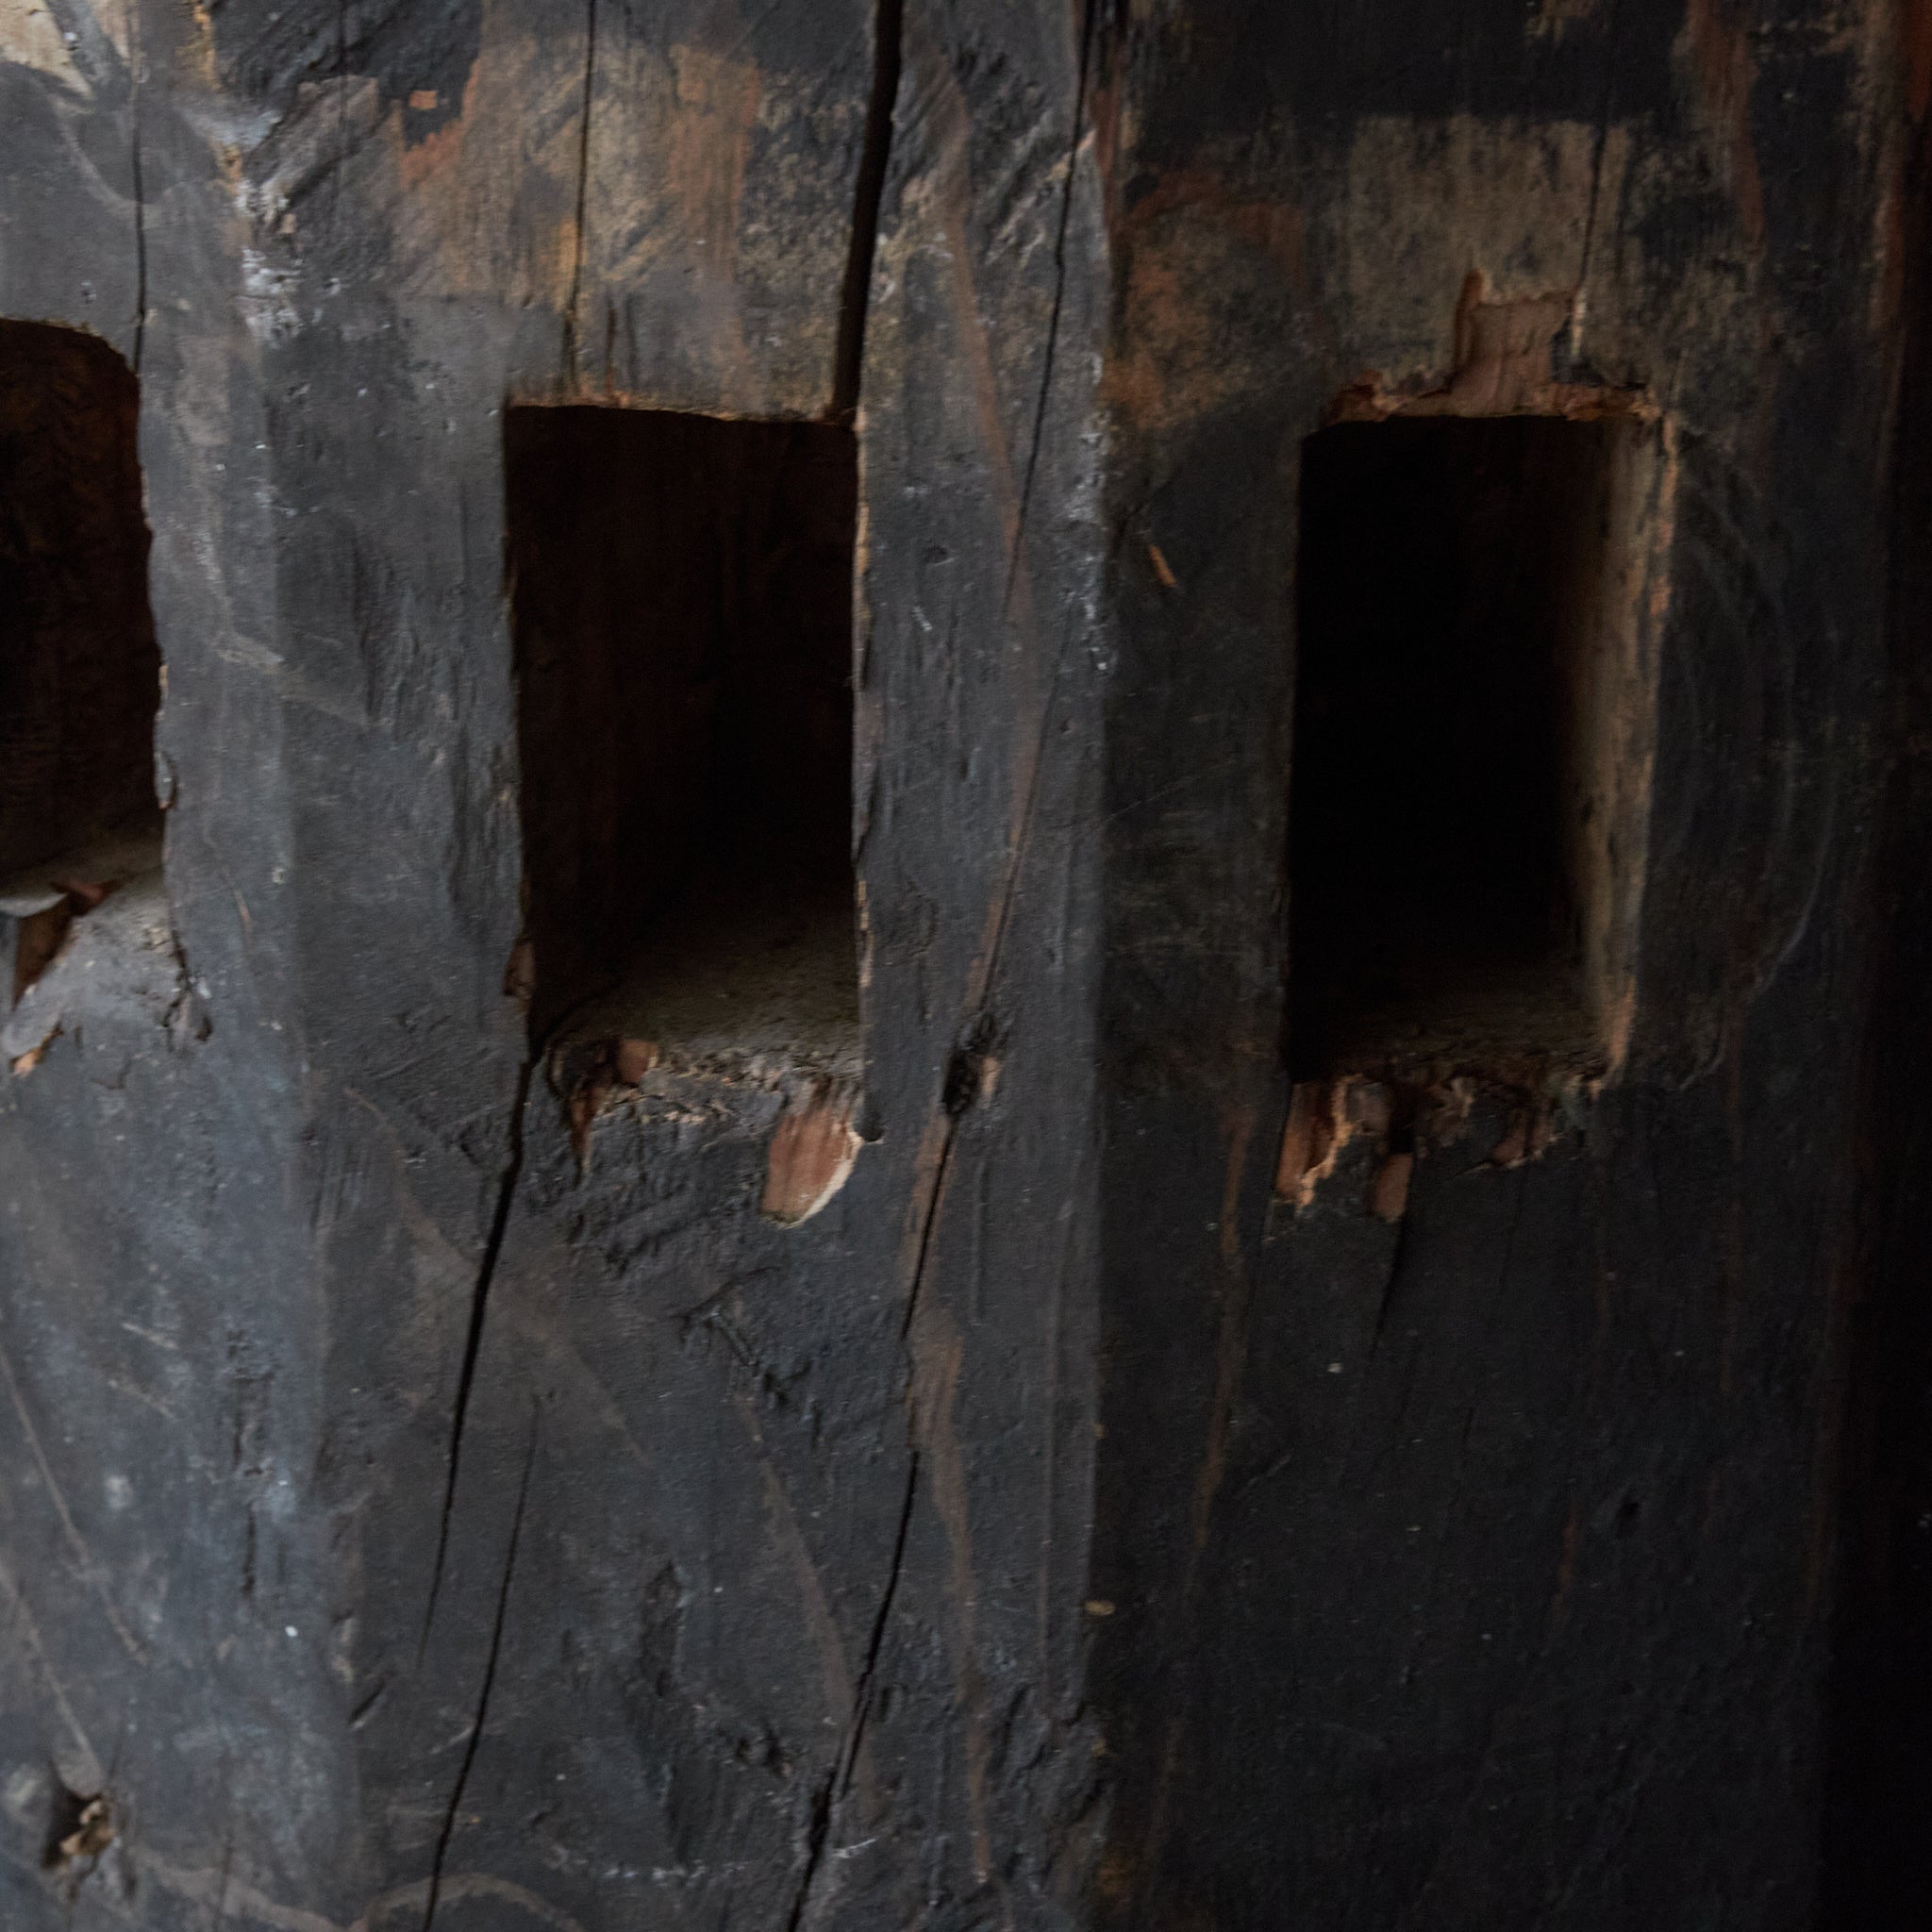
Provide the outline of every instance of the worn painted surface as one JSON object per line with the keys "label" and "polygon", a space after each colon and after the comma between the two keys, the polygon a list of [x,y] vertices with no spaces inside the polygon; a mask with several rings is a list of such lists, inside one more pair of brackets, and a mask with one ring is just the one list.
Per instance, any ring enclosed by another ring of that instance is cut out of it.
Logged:
{"label": "worn painted surface", "polygon": [[[25,1928],[761,1927],[1777,1926],[1882,1923],[1922,1871],[1902,1846],[1924,1730],[1872,1718],[1913,1656],[1919,1461],[1910,1079],[1877,1045],[1911,1008],[1924,936],[1873,883],[1919,874],[1918,519],[1893,506],[1891,447],[1917,451],[1928,40],[1910,8],[1691,0],[1046,7],[360,0],[338,8],[51,0],[0,6],[0,315],[92,328],[138,373],[162,706],[163,879],[84,915],[37,987],[31,1064],[0,1075],[0,1921]],[[1280,1049],[1297,450],[1324,420],[1447,396],[1484,409],[1623,396],[1667,426],[1674,488],[1649,604],[1659,662],[1648,857],[1620,1069],[1560,1102],[1455,1067],[1426,1135],[1386,1099],[1291,1100]],[[531,1043],[519,990],[520,811],[501,448],[507,406],[564,400],[835,420],[863,315],[854,794],[863,1088],[717,1082],[613,1040],[588,1059]]]}

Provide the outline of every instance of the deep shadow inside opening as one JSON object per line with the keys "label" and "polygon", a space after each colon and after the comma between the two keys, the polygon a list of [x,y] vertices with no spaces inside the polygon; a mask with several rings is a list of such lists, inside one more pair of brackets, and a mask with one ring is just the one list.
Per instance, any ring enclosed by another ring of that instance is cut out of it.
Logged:
{"label": "deep shadow inside opening", "polygon": [[153,742],[161,669],[146,585],[149,543],[137,447],[139,383],[123,358],[104,341],[75,329],[0,320],[0,880],[84,855],[102,841],[157,847],[160,817],[155,791]]}
{"label": "deep shadow inside opening", "polygon": [[599,1030],[652,1040],[696,1059],[758,1055],[792,1063],[835,1061],[855,1052],[858,1014],[851,816],[851,589],[857,517],[857,442],[848,428],[817,424],[744,422],[597,406],[521,406],[506,414],[508,543],[516,641],[527,933],[534,961],[533,1030],[541,1036],[593,1001]]}
{"label": "deep shadow inside opening", "polygon": [[1290,867],[1291,940],[1290,1063],[1296,1078],[1381,1068],[1401,1060],[1447,1059],[1471,1068],[1534,1056],[1588,1064],[1598,1045],[1580,974],[1581,900],[1597,883],[1579,874],[1567,810],[1591,789],[1578,771],[1587,757],[1589,658],[1600,634],[1612,425],[1529,417],[1485,419],[1437,417],[1336,425],[1308,438],[1303,449]]}

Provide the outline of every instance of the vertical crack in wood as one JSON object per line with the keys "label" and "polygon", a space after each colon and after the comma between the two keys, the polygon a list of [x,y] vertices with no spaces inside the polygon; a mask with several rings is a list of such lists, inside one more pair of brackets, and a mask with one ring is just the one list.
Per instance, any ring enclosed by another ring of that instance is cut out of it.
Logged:
{"label": "vertical crack in wood", "polygon": [[874,1678],[903,1570],[910,1523],[914,1512],[921,1464],[920,1453],[916,1443],[909,1448],[907,1479],[888,1577],[869,1639],[867,1652],[855,1690],[853,1718],[839,1771],[836,1791],[841,1795],[849,1788],[869,1719]]}
{"label": "vertical crack in wood", "polygon": [[860,161],[856,179],[850,245],[841,289],[835,349],[830,418],[848,425],[856,418],[861,385],[865,332],[879,220],[893,133],[893,118],[902,68],[904,0],[877,0],[874,28],[874,73],[866,113]]}
{"label": "vertical crack in wood", "polygon": [[1369,1358],[1373,1361],[1378,1353],[1397,1294],[1409,1248],[1408,1234],[1411,1217],[1406,1212],[1394,1222],[1392,1247],[1369,1346]]}
{"label": "vertical crack in wood", "polygon": [[214,1904],[217,1924],[228,1918],[227,1904],[232,1875],[234,1846],[234,1826],[232,1810],[225,1821],[223,1853]]}
{"label": "vertical crack in wood", "polygon": [[[901,1344],[909,1348],[911,1332],[925,1279],[930,1250],[958,1131],[958,1116],[956,1112],[948,1119],[922,1223],[920,1241],[900,1332]],[[907,1402],[910,1406],[913,1370],[908,1362]]]}
{"label": "vertical crack in wood", "polygon": [[1620,0],[1612,0],[1607,28],[1600,110],[1594,135],[1589,193],[1570,328],[1570,349],[1574,357],[1579,348],[1586,306],[1586,290],[1598,216],[1601,182],[1613,101],[1622,6]]}
{"label": "vertical crack in wood", "polygon": [[445,1483],[430,1584],[416,1657],[419,1666],[424,1658],[444,1574],[465,1424],[485,1324],[488,1304],[525,1158],[524,1121],[534,1074],[542,1050],[541,1042],[528,1053],[519,1071],[509,1125],[509,1150],[473,1291],[470,1317],[454,1406]]}
{"label": "vertical crack in wood", "polygon": [[433,1854],[423,1932],[432,1932],[440,1900],[441,1879],[461,1803],[482,1739],[498,1664],[529,1484],[538,1445],[540,1412],[533,1401],[529,1440],[520,1481],[475,1713]]}
{"label": "vertical crack in wood", "polygon": [[[1065,285],[1065,245],[1071,213],[1075,164],[1083,125],[1096,10],[1095,0],[1085,0],[1076,81],[1074,108],[1056,253],[1056,283],[1041,375],[1021,497],[1016,516],[1001,608],[1002,624],[1007,616],[1024,543],[1025,527],[1043,436]],[[1068,636],[1063,633],[1041,711],[1019,830],[1002,886],[999,909],[979,986],[968,1004],[975,1011],[972,1030],[984,1029],[1016,897],[1021,871],[1032,839],[1051,724],[1067,658]],[[949,1124],[945,1145],[935,1177],[933,1201],[936,1205],[958,1123],[957,1115]],[[920,1270],[922,1274],[929,1228],[922,1241]]]}
{"label": "vertical crack in wood", "polygon": [[807,1861],[786,1922],[786,1932],[800,1932],[803,1919],[823,1857],[829,1830],[833,1793],[838,1781],[841,1757],[835,1759],[814,1793]]}
{"label": "vertical crack in wood", "polygon": [[129,8],[129,58],[130,168],[134,208],[134,231],[136,264],[136,299],[133,341],[130,365],[137,379],[142,373],[147,307],[147,247],[145,230],[145,205],[142,151],[141,75],[142,59],[138,9]]}
{"label": "vertical crack in wood", "polygon": [[563,324],[562,375],[566,390],[575,391],[578,381],[579,314],[586,249],[586,224],[599,0],[587,0],[586,46],[573,245],[573,265]]}
{"label": "vertical crack in wood", "polygon": [[[991,1027],[988,1003],[994,985],[1038,801],[1041,767],[1065,658],[1063,643],[1041,709],[1039,737],[1019,837],[1002,889],[1000,910],[979,981],[967,1001],[972,1017],[948,1062],[941,1104],[947,1122],[924,1211],[919,1245],[901,1328],[901,1341],[909,1348],[961,1122],[978,1094],[976,1080],[968,1091],[958,1071]],[[787,1932],[802,1932],[821,1872],[838,1799],[850,1785],[869,1719],[875,1668],[901,1576],[921,1469],[916,1366],[909,1363],[904,1399],[908,1438],[908,1475],[891,1563],[855,1693],[852,1722],[831,1775],[816,1795],[807,1863],[787,1921]],[[1055,286],[1041,375],[1002,604],[1003,619],[1009,605],[1044,433],[1065,286],[1065,258],[1076,161],[1083,128],[1095,7],[1088,0],[1083,11],[1073,123],[1067,153],[1067,174],[1055,247]],[[854,302],[856,269],[848,267],[847,302],[841,320],[840,399],[849,372],[851,407],[856,407],[858,375],[862,353],[863,298],[869,285],[877,208],[874,198],[868,221],[855,222],[855,261],[862,245],[867,264]],[[897,42],[901,0],[880,0],[881,42],[888,16],[892,24],[892,92],[897,84]],[[883,142],[877,154],[877,187],[882,189],[886,158]],[[874,105],[885,92],[883,64],[875,73]],[[890,111],[886,112],[884,141],[891,140]]]}
{"label": "vertical crack in wood", "polygon": [[1054,288],[1042,357],[1041,372],[1001,606],[1002,622],[1009,608],[1023,553],[1027,521],[1034,491],[1057,354],[1066,278],[1066,245],[1070,227],[1078,149],[1082,139],[1091,48],[1096,14],[1095,0],[1087,0],[1083,10],[1072,128],[1066,157],[1066,175],[1054,249]]}
{"label": "vertical crack in wood", "polygon": [[836,1804],[849,1788],[869,1721],[873,1682],[904,1566],[906,1549],[916,1499],[921,1457],[915,1441],[909,1450],[907,1478],[890,1568],[854,1691],[851,1716],[839,1752],[814,1797],[812,1824],[806,1864],[786,1922],[786,1932],[801,1932],[823,1862]]}
{"label": "vertical crack in wood", "polygon": [[595,989],[571,1004],[532,1040],[518,1073],[508,1125],[509,1148],[472,1293],[471,1312],[453,1410],[445,1485],[429,1590],[417,1651],[418,1666],[424,1658],[445,1570],[467,1413],[485,1328],[488,1305],[525,1158],[525,1117],[536,1073],[569,1024],[603,989]]}
{"label": "vertical crack in wood", "polygon": [[336,24],[337,31],[336,71],[337,146],[335,163],[330,172],[329,225],[332,231],[336,228],[341,204],[341,188],[350,145],[348,112],[348,0],[338,0]]}

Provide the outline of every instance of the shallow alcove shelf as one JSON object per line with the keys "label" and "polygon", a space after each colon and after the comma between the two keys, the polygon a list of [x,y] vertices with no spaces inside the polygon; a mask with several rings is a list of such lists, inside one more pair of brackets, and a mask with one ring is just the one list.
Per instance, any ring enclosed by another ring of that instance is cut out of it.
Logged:
{"label": "shallow alcove shelf", "polygon": [[122,832],[106,834],[78,848],[0,877],[0,1012],[19,1003],[63,949],[75,921],[89,916],[110,898],[130,893],[141,895],[152,920],[166,927],[162,835],[158,824],[137,824]]}
{"label": "shallow alcove shelf", "polygon": [[854,874],[851,858],[851,598],[857,506],[857,447],[849,429],[817,423],[729,421],[668,411],[573,405],[515,407],[507,413],[506,446],[533,1036],[636,1040],[691,1070],[762,1075],[857,1071],[858,1025]]}
{"label": "shallow alcove shelf", "polygon": [[684,902],[674,900],[646,934],[630,966],[611,991],[589,1000],[560,1026],[558,1047],[584,1041],[631,1042],[627,1064],[764,1083],[804,1074],[855,1082],[863,1066],[854,977],[854,932],[851,907],[835,897],[818,900],[735,897],[728,920],[710,912],[689,917]]}
{"label": "shallow alcove shelf", "polygon": [[1619,1057],[1632,996],[1636,920],[1644,852],[1655,680],[1642,615],[1656,430],[1647,423],[1436,416],[1337,425],[1308,439],[1303,455],[1290,864],[1291,950],[1290,1066],[1296,1078],[1353,1074],[1602,1074]]}
{"label": "shallow alcove shelf", "polygon": [[160,692],[160,662],[147,591],[148,537],[137,448],[140,384],[125,362],[107,342],[75,328],[0,320],[0,1021],[20,1003],[65,947],[73,926],[118,891],[159,891],[161,817],[154,788],[154,731]]}
{"label": "shallow alcove shelf", "polygon": [[152,837],[159,826],[154,779],[154,734],[161,669],[147,593],[148,534],[137,451],[138,381],[122,358],[105,342],[77,329],[0,320],[0,879],[102,840]]}

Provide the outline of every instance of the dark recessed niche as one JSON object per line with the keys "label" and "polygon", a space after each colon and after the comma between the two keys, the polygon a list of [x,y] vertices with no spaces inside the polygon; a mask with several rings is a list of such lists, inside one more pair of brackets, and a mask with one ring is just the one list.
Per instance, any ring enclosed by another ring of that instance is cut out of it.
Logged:
{"label": "dark recessed niche", "polygon": [[523,827],[534,1033],[544,1036],[565,1018],[600,1033],[652,1041],[685,1060],[831,1065],[857,1054],[856,890],[851,857],[851,608],[857,507],[857,445],[849,429],[818,424],[724,421],[687,414],[586,406],[524,406],[506,412],[508,517],[518,682]]}
{"label": "dark recessed niche", "polygon": [[102,341],[75,329],[0,320],[0,881],[63,864],[92,874],[103,845],[158,853],[159,827],[152,750],[161,669],[147,591],[148,536],[137,449],[138,381],[122,358]]}
{"label": "dark recessed niche", "polygon": [[1634,422],[1436,417],[1335,425],[1307,440],[1302,466],[1290,867],[1290,1066],[1296,1077],[1399,1069],[1404,1064],[1504,1071],[1531,1060],[1601,1072],[1620,1055],[1629,1014],[1655,690],[1641,609],[1654,436]]}

